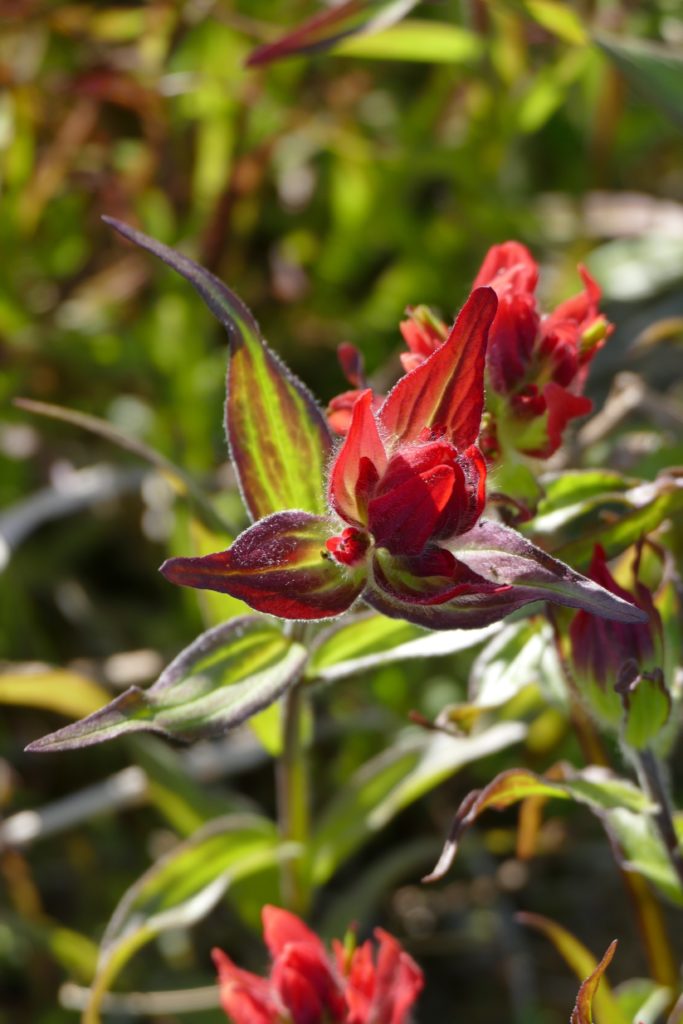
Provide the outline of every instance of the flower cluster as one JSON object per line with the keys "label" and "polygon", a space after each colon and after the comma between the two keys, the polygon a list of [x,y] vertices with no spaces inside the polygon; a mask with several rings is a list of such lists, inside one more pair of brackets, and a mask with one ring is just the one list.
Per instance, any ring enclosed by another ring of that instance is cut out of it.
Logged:
{"label": "flower cluster", "polygon": [[[433,629],[484,626],[533,601],[548,600],[625,622],[642,621],[645,613],[548,555],[514,530],[483,516],[486,498],[486,462],[477,446],[482,420],[488,332],[494,331],[494,365],[502,364],[497,337],[498,307],[512,301],[518,285],[531,295],[535,276],[525,262],[498,255],[481,273],[494,278],[502,300],[491,286],[476,287],[447,334],[405,374],[382,402],[360,387],[349,402],[350,422],[344,440],[335,452],[329,428],[306,387],[294,378],[264,342],[252,314],[225,285],[194,262],[119,222],[110,222],[124,235],[160,257],[189,280],[227,327],[231,340],[226,423],[233,461],[247,509],[256,521],[226,550],[204,556],[170,558],[160,570],[174,583],[229,593],[257,610],[286,619],[316,620],[339,616],[361,598],[381,613]],[[566,311],[541,330],[541,348],[558,372],[570,313]],[[583,334],[598,335],[591,298],[571,314]],[[345,356],[353,383],[363,384],[362,364],[351,349]],[[500,283],[508,279],[518,283],[512,289]]]}
{"label": "flower cluster", "polygon": [[[588,413],[593,405],[582,393],[589,364],[612,331],[612,326],[599,311],[600,289],[586,269],[578,266],[585,290],[561,304],[549,315],[540,314],[536,296],[539,268],[527,248],[518,242],[511,241],[493,247],[489,250],[475,279],[474,287],[490,286],[498,296],[498,308],[490,330],[487,357],[488,415],[482,442],[488,458],[493,461],[512,449],[529,456],[547,458],[559,448],[564,430],[570,420]],[[401,358],[407,372],[418,365],[443,343],[447,327],[425,307],[417,307],[400,327],[409,350]]]}
{"label": "flower cluster", "polygon": [[264,978],[240,968],[221,950],[214,950],[213,956],[218,972],[222,1007],[235,1024],[404,1024],[423,986],[423,976],[421,970],[393,937],[379,928],[374,932],[379,946],[375,954],[370,940],[351,950],[337,940],[333,944],[333,954],[329,955],[322,942],[300,919],[291,913],[273,906],[265,906],[262,911],[265,942],[273,959],[269,978]]}

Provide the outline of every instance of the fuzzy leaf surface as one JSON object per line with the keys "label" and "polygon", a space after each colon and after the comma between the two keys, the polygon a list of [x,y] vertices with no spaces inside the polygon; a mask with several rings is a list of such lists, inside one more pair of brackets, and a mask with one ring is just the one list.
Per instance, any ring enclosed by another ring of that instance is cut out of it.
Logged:
{"label": "fuzzy leaf surface", "polygon": [[129,240],[158,257],[192,284],[206,304],[227,330],[230,342],[226,411],[227,436],[245,504],[253,519],[257,519],[283,509],[296,508],[315,513],[324,512],[323,476],[331,448],[331,439],[325,419],[307,388],[288,369],[262,338],[257,322],[247,307],[225,284],[194,261],[134,229],[110,217],[104,220]]}
{"label": "fuzzy leaf surface", "polygon": [[243,600],[258,611],[290,619],[320,619],[337,616],[350,606],[362,589],[362,575],[347,570],[322,554],[330,531],[327,519],[301,511],[279,512],[260,520],[242,533],[228,550],[200,557],[180,557],[169,559],[160,569],[166,578],[177,584],[228,593]]}
{"label": "fuzzy leaf surface", "polygon": [[126,734],[147,731],[186,741],[223,732],[241,723],[279,698],[298,677],[306,661],[306,648],[284,636],[277,626],[255,616],[245,616],[209,630],[198,638],[171,662],[153,685],[146,690],[132,686],[100,710],[32,743],[28,749],[35,752],[75,749],[92,745]]}

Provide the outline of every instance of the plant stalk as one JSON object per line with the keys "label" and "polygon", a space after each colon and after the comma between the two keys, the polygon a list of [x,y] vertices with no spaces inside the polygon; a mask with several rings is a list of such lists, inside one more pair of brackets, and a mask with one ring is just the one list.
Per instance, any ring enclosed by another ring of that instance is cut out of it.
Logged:
{"label": "plant stalk", "polygon": [[674,871],[683,890],[683,853],[675,829],[672,810],[658,757],[649,749],[633,751],[642,786],[657,808],[652,817],[661,838]]}
{"label": "plant stalk", "polygon": [[283,904],[295,913],[305,914],[310,904],[310,889],[307,864],[307,851],[310,827],[310,793],[309,770],[304,729],[306,702],[303,685],[300,680],[289,690],[284,699],[283,716],[283,749],[277,765],[277,794],[279,826],[281,841],[297,843],[301,848],[299,853],[283,861],[281,878]]}

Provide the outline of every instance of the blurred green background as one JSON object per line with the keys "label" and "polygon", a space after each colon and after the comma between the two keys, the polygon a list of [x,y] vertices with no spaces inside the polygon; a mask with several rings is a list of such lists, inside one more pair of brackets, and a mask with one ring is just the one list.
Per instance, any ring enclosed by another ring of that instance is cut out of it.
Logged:
{"label": "blurred green background", "polygon": [[[407,304],[430,303],[448,317],[459,308],[488,246],[514,236],[529,245],[542,263],[545,308],[580,288],[575,265],[585,259],[601,283],[618,332],[598,361],[591,386],[600,401],[617,371],[631,370],[679,404],[683,265],[682,24],[679,0],[590,0],[570,5],[538,0],[445,0],[418,6],[420,48],[372,39],[250,71],[243,64],[250,50],[316,11],[311,2],[164,0],[139,5],[0,0],[0,350],[3,415],[0,425],[0,657],[9,663],[70,667],[111,689],[148,680],[220,610],[167,585],[155,572],[163,558],[201,544],[165,478],[101,438],[12,408],[13,397],[24,396],[92,413],[171,458],[205,486],[236,530],[244,521],[227,460],[222,423],[226,338],[185,283],[106,229],[99,216],[109,213],[189,253],[228,282],[253,310],[271,344],[325,403],[345,386],[334,352],[342,340],[358,344],[377,382],[391,381],[400,340],[397,325]],[[93,950],[75,937],[55,939],[55,921],[96,942],[120,894],[183,826],[158,794],[138,808],[57,827],[55,836],[0,852],[6,914],[0,921],[0,1022],[49,1024],[76,1019],[55,1000],[68,963],[87,964]],[[559,982],[540,980],[541,1001],[526,999],[528,979],[504,968],[489,988],[483,980],[500,960],[491,907],[517,893],[515,878],[496,895],[492,853],[472,843],[468,880],[455,880],[439,901],[412,886],[420,868],[392,880],[406,883],[383,913],[397,934],[412,920],[413,952],[434,962],[420,1020],[564,1020],[576,987],[548,953]],[[468,666],[461,661],[386,669],[364,686],[356,681],[325,692],[320,703],[334,729],[319,780],[322,803],[349,771],[383,746],[413,707],[430,716],[461,693]],[[22,754],[25,744],[66,721],[53,710],[22,707],[8,689],[0,694],[0,801],[8,814],[45,805],[129,765],[173,759],[173,790],[185,776],[176,756],[150,741],[46,758]],[[555,893],[556,913],[589,939],[610,859],[587,825],[560,897],[549,865],[539,868],[527,907]],[[206,949],[235,929],[258,962],[258,942],[226,911],[208,922],[194,950],[186,936],[162,946],[130,982],[151,989],[211,982]],[[185,795],[199,818],[253,798],[272,811],[270,767],[257,752],[238,777]],[[650,476],[660,465],[683,460],[680,435],[665,421],[637,424],[644,440],[628,468]],[[464,787],[426,800],[381,838],[380,850],[408,835],[432,835]],[[470,771],[469,785],[488,779],[501,763],[488,760]],[[214,1015],[154,1017],[164,1021],[221,1019]],[[498,821],[500,850],[512,848]],[[573,749],[561,728],[562,754]],[[53,679],[62,697],[70,683]]]}

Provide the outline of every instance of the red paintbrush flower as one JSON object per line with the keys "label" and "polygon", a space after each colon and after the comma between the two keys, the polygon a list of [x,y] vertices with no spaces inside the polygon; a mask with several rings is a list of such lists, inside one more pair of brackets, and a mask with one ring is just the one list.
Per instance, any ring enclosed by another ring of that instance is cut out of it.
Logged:
{"label": "red paintbrush flower", "polygon": [[[306,388],[292,376],[266,345],[249,310],[221,282],[193,262],[128,227],[114,224],[127,237],[159,256],[186,277],[227,327],[231,340],[226,423],[233,460],[246,506],[256,521],[227,550],[196,558],[171,558],[160,569],[171,582],[232,594],[257,610],[288,619],[325,619],[343,613],[360,597],[382,613],[431,628],[479,627],[501,618],[518,607],[539,600],[549,600],[622,621],[639,621],[644,614],[537,548],[515,531],[484,518],[486,465],[476,443],[482,418],[487,337],[499,302],[491,287],[475,288],[445,340],[418,366],[402,378],[378,408],[368,388],[355,399],[348,434],[332,459],[325,503],[321,476],[331,448],[329,429]],[[350,353],[351,377],[362,384],[359,359]]]}
{"label": "red paintbrush flower", "polygon": [[371,942],[366,942],[349,953],[339,941],[333,944],[333,956],[329,955],[320,939],[295,915],[273,906],[265,906],[262,912],[265,941],[273,960],[268,979],[238,968],[225,953],[217,949],[212,953],[218,970],[222,1007],[235,1024],[405,1024],[409,1013],[423,986],[423,976],[421,970],[393,937],[378,928],[375,933],[379,948],[375,951]]}

